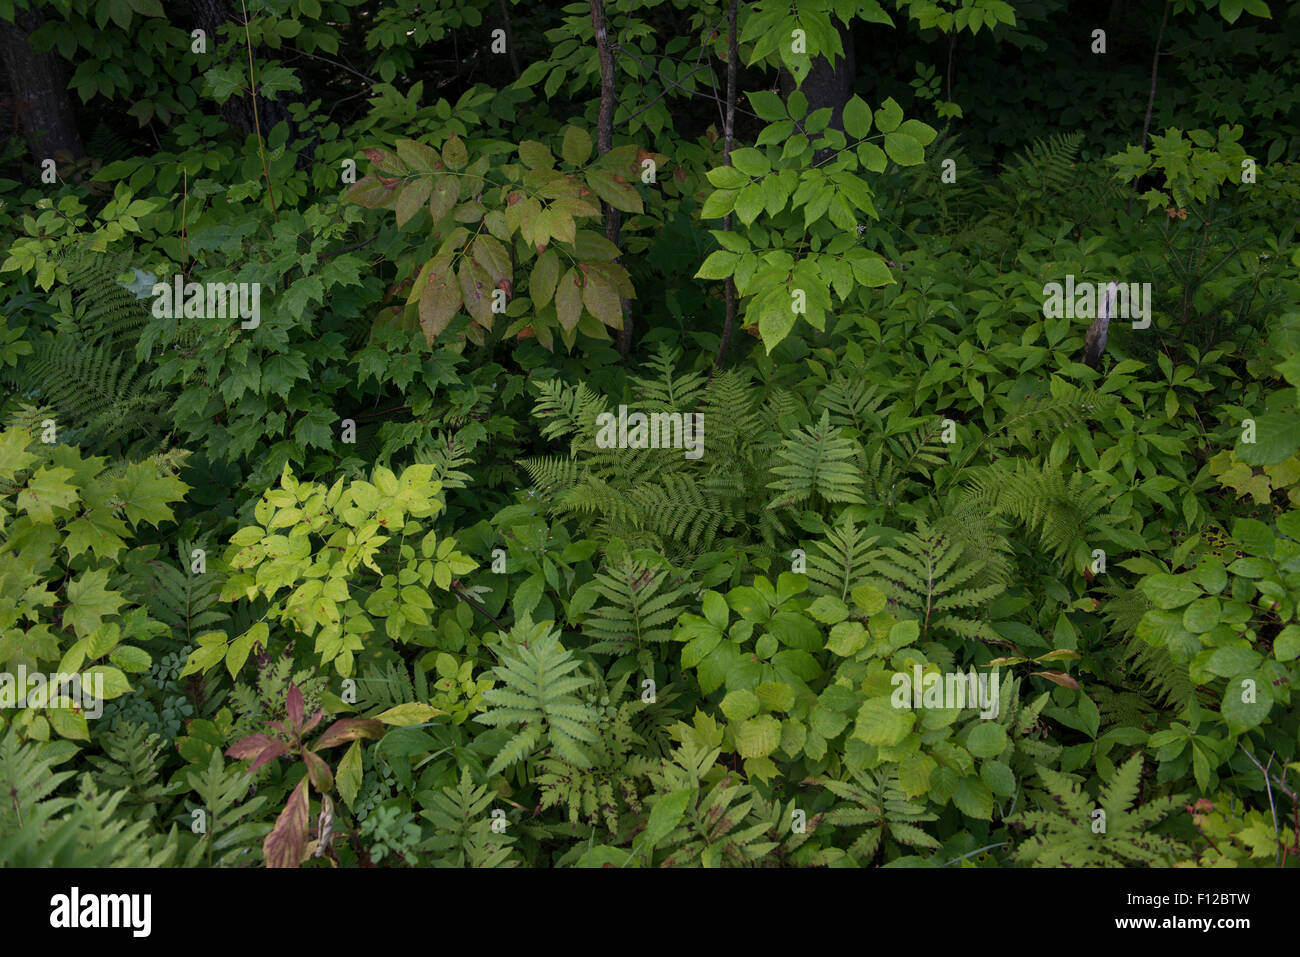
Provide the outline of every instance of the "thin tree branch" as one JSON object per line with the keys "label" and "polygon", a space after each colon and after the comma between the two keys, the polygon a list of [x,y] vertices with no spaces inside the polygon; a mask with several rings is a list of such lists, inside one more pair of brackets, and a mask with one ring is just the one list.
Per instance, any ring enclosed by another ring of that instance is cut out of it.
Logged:
{"label": "thin tree branch", "polygon": [[508,53],[513,70],[517,79],[521,76],[521,70],[514,44],[511,21],[507,0],[499,0],[499,5],[503,21]]}
{"label": "thin tree branch", "polygon": [[[736,78],[738,55],[737,32],[738,0],[731,0],[728,17],[728,48],[726,110],[724,126],[724,141],[723,160],[726,165],[731,166],[731,154],[734,138],[736,103]],[[733,278],[728,276],[724,286],[726,309],[723,332],[715,359],[714,370],[722,368],[733,333],[737,308],[737,293]],[[730,211],[724,218],[723,231],[731,231],[733,215]]]}

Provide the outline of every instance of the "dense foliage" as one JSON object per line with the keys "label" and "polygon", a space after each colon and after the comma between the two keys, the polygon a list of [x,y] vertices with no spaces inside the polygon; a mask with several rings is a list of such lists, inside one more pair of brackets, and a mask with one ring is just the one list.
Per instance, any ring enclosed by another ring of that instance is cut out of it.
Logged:
{"label": "dense foliage", "polygon": [[[608,0],[564,5],[402,0],[9,0],[0,4],[12,122],[0,158],[0,859],[6,865],[239,866],[1300,866],[1300,226],[1300,8],[1262,0],[1185,0],[1129,5],[1038,0]],[[74,135],[58,144],[26,128],[21,58],[61,70]],[[77,675],[96,701],[21,693],[32,675]]]}

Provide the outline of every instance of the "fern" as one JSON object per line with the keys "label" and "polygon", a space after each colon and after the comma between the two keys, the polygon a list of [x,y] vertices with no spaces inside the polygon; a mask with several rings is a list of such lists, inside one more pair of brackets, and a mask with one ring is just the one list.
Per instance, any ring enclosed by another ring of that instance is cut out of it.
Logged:
{"label": "fern", "polygon": [[938,439],[942,422],[935,417],[922,422],[919,429],[889,436],[877,445],[869,457],[863,456],[863,468],[869,490],[878,502],[890,508],[912,496],[915,484],[913,476],[919,476],[927,488],[933,485],[932,468],[946,464],[948,460],[945,445]]}
{"label": "fern", "polygon": [[871,572],[871,556],[876,537],[868,537],[850,521],[844,519],[840,524],[828,532],[825,540],[815,542],[812,550],[805,555],[806,573],[810,581],[810,590],[815,595],[830,595],[846,603],[854,588],[866,582]]}
{"label": "fern", "polygon": [[200,840],[187,853],[185,866],[231,866],[237,863],[250,864],[261,858],[263,841],[272,824],[257,820],[258,813],[267,802],[264,795],[248,797],[253,781],[237,762],[226,766],[220,749],[214,749],[205,768],[191,767],[185,776],[198,801],[198,807],[191,809],[190,821],[201,820],[203,824]]}
{"label": "fern", "polygon": [[591,684],[592,678],[572,675],[581,663],[560,642],[559,629],[552,629],[549,622],[534,623],[526,615],[513,626],[499,653],[500,664],[493,671],[500,683],[482,696],[491,709],[474,719],[491,727],[507,726],[515,729],[515,735],[501,750],[488,771],[489,777],[526,758],[545,740],[564,759],[580,767],[590,767],[592,759],[585,747],[597,740],[590,727],[595,718],[593,710],[575,697],[574,692]]}
{"label": "fern", "polygon": [[1075,181],[1074,164],[1085,135],[1078,131],[1067,134],[1058,134],[1046,139],[1036,138],[1029,147],[1014,156],[1004,167],[1001,177],[1002,182],[1019,197],[1020,206],[1044,193],[1067,194]]}
{"label": "fern", "polygon": [[637,815],[642,811],[640,796],[643,783],[659,762],[643,754],[647,741],[637,729],[635,717],[648,708],[648,703],[638,698],[613,704],[623,694],[627,676],[613,689],[602,693],[599,699],[593,694],[588,699],[598,720],[591,726],[595,739],[589,750],[593,761],[589,768],[578,767],[555,756],[541,761],[538,782],[542,790],[542,807],[567,806],[570,823],[603,821],[611,834],[618,834],[620,810],[625,809]]}
{"label": "fern", "polygon": [[682,355],[681,349],[660,343],[656,347],[655,354],[645,362],[654,373],[654,377],[632,377],[639,402],[648,408],[687,410],[695,407],[706,380],[705,374],[699,372],[677,373],[676,366]]}
{"label": "fern", "polygon": [[458,786],[442,788],[429,796],[424,815],[434,826],[436,834],[424,845],[434,853],[433,865],[437,867],[474,868],[512,867],[518,862],[510,859],[514,837],[492,831],[492,819],[487,813],[493,801],[493,794],[483,787],[474,785],[468,767],[462,770]]}
{"label": "fern", "polygon": [[373,665],[366,667],[356,681],[356,707],[360,714],[377,714],[400,705],[418,701],[428,701],[429,695],[427,675],[421,667],[414,668],[414,681],[404,664],[388,660],[383,666]]}
{"label": "fern", "polygon": [[[1188,848],[1169,837],[1150,833],[1150,828],[1184,803],[1186,795],[1166,796],[1134,808],[1143,761],[1137,753],[1118,769],[1093,808],[1077,777],[1040,766],[1038,774],[1046,786],[1051,803],[1044,809],[1023,812],[1007,822],[1030,829],[1034,833],[1022,842],[1015,850],[1016,861],[1038,867],[1073,866],[1093,867],[1168,866],[1187,857]],[[1093,813],[1098,809],[1104,812],[1104,817]]]}
{"label": "fern", "polygon": [[881,395],[880,387],[867,381],[858,369],[858,374],[847,376],[836,368],[829,383],[819,391],[814,404],[829,413],[831,425],[850,430],[860,437],[874,431],[883,431],[883,424],[878,412],[886,397]]}
{"label": "fern", "polygon": [[668,571],[653,571],[643,564],[625,558],[610,571],[597,573],[593,586],[605,602],[593,609],[583,624],[583,633],[594,641],[587,649],[591,654],[637,655],[644,669],[651,670],[650,651],[654,644],[670,640],[673,626],[684,609],[685,587],[668,584]]}
{"label": "fern", "polygon": [[794,436],[782,442],[777,454],[780,463],[771,470],[779,478],[767,485],[779,493],[767,507],[772,509],[800,503],[814,498],[833,503],[862,503],[860,473],[852,464],[858,444],[841,435],[841,430],[830,425],[830,410],[824,410],[818,424],[805,430],[795,432]]}
{"label": "fern", "polygon": [[132,793],[125,788],[103,794],[90,773],[83,775],[73,796],[55,796],[57,791],[72,775],[68,772],[56,772],[53,768],[76,753],[71,743],[42,746],[33,743],[21,744],[12,727],[0,742],[0,785],[7,797],[0,805],[0,860],[8,867],[166,867],[174,863],[179,847],[175,826],[165,837],[156,831],[152,820],[135,819],[118,808]]}
{"label": "fern", "polygon": [[1003,462],[972,471],[964,497],[956,511],[956,515],[1006,516],[1021,524],[1038,537],[1044,547],[1058,560],[1064,560],[1085,545],[1085,534],[1094,517],[1104,508],[1105,494],[1102,487],[1082,473],[1075,473],[1067,478],[1061,470],[1045,463],[1039,468],[1022,460],[1016,460],[1011,465]]}
{"label": "fern", "polygon": [[96,778],[97,782],[115,790],[125,790],[127,794],[123,801],[123,808],[137,808],[136,817],[140,820],[151,820],[157,816],[160,806],[177,791],[176,785],[164,785],[159,782],[159,769],[164,743],[158,735],[149,733],[142,725],[129,724],[102,738],[104,755],[87,754],[87,760],[97,769]]}
{"label": "fern", "polygon": [[127,567],[129,578],[128,588],[134,599],[148,609],[150,617],[169,626],[177,643],[184,646],[194,645],[199,635],[215,630],[230,620],[229,611],[218,601],[223,578],[213,571],[194,571],[194,550],[210,551],[207,542],[183,539],[178,542],[179,566],[159,559],[156,548],[142,549],[128,556]]}
{"label": "fern", "polygon": [[158,447],[169,426],[171,395],[150,385],[152,364],[137,357],[137,341],[149,315],[138,299],[114,279],[117,272],[107,266],[104,257],[77,252],[64,261],[75,296],[72,315],[63,317],[54,330],[44,332],[32,342],[32,352],[5,376],[17,392],[52,408],[61,433],[91,451],[102,452],[118,447],[132,455],[146,454]]}
{"label": "fern", "polygon": [[971,609],[977,609],[1006,589],[1000,583],[971,587],[971,583],[981,571],[981,563],[965,557],[966,549],[946,536],[934,532],[922,521],[916,533],[902,537],[897,547],[883,547],[874,558],[873,576],[867,580],[883,590],[890,601],[920,620],[922,641],[932,631],[946,631],[961,637],[997,641],[1001,639],[986,622],[968,616]]}
{"label": "fern", "polygon": [[926,812],[924,806],[908,800],[898,783],[896,774],[856,769],[851,769],[851,782],[824,778],[818,781],[834,794],[846,802],[835,807],[825,816],[825,823],[850,828],[864,827],[848,848],[848,854],[859,866],[868,865],[888,839],[910,847],[938,850],[940,842],[921,828],[921,824],[938,819],[938,815]]}

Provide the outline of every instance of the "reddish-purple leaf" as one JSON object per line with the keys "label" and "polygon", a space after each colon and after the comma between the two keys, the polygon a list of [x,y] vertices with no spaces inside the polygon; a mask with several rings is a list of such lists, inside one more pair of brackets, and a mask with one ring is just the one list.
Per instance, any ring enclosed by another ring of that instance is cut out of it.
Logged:
{"label": "reddish-purple leaf", "polygon": [[307,721],[306,725],[301,730],[301,736],[304,737],[312,731],[320,722],[324,715],[323,710],[317,710]]}
{"label": "reddish-purple leaf", "polygon": [[273,830],[268,834],[264,842],[265,863],[268,868],[297,868],[305,856],[307,843],[309,810],[308,803],[308,780],[305,776],[293,791]]}
{"label": "reddish-purple leaf", "polygon": [[1063,687],[1079,690],[1080,685],[1074,678],[1063,672],[1051,670],[1047,671],[1033,672],[1032,675],[1041,676]]}
{"label": "reddish-purple leaf", "polygon": [[291,684],[288,693],[286,701],[287,718],[292,728],[296,731],[302,727],[304,704],[301,691],[296,684]]}
{"label": "reddish-purple leaf", "polygon": [[321,794],[329,793],[333,786],[333,776],[329,767],[321,757],[311,750],[303,749],[301,755],[308,768],[308,773],[312,786]]}
{"label": "reddish-purple leaf", "polygon": [[385,730],[383,724],[376,719],[348,718],[334,722],[322,735],[315,744],[316,748],[326,748],[349,742],[361,738],[381,738]]}
{"label": "reddish-purple leaf", "polygon": [[284,742],[259,733],[244,738],[232,745],[226,752],[227,756],[239,759],[254,759],[248,770],[250,773],[287,752],[289,748]]}

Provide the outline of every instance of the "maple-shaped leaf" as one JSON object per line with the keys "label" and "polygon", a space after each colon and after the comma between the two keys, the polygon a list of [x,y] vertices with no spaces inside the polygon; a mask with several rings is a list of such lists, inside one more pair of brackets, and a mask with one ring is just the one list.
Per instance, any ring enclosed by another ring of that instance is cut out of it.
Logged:
{"label": "maple-shaped leaf", "polygon": [[88,549],[92,550],[97,558],[114,559],[125,546],[125,541],[119,536],[89,515],[83,515],[68,523],[63,544],[70,559],[76,557]]}
{"label": "maple-shaped leaf", "polygon": [[74,476],[73,470],[60,466],[42,466],[30,476],[25,488],[18,495],[17,506],[20,511],[25,511],[36,524],[54,524],[54,508],[67,509],[74,505],[78,497],[77,489],[67,481]]}
{"label": "maple-shaped leaf", "polygon": [[123,502],[123,511],[126,518],[133,526],[144,520],[155,526],[174,517],[170,504],[183,499],[189,487],[175,476],[159,475],[156,467],[147,463],[130,463],[116,480],[114,491]]}
{"label": "maple-shaped leaf", "polygon": [[69,603],[63,612],[63,623],[65,628],[70,628],[81,638],[95,631],[105,618],[115,615],[126,601],[120,592],[106,588],[109,574],[107,569],[85,570],[68,584],[67,591]]}
{"label": "maple-shaped leaf", "polygon": [[23,429],[10,429],[0,433],[0,476],[11,478],[15,472],[37,460],[37,456],[27,452],[26,448],[32,441],[30,433]]}

